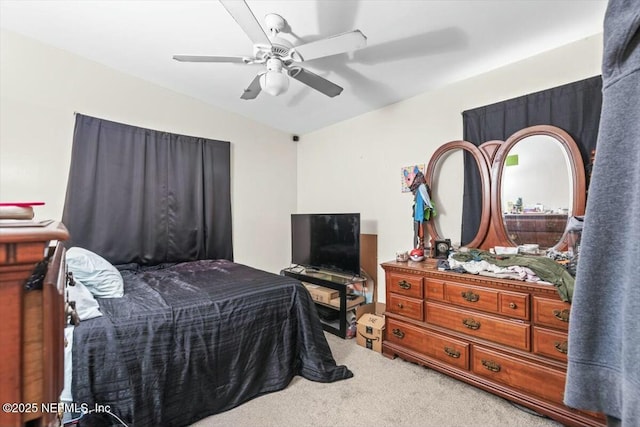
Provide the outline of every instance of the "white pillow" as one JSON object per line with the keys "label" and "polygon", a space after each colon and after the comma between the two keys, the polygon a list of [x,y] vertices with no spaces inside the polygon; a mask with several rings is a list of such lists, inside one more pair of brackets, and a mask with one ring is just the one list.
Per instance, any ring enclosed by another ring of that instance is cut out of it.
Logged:
{"label": "white pillow", "polygon": [[72,247],[66,253],[66,259],[68,270],[73,273],[74,278],[82,282],[96,298],[109,298],[122,297],[124,293],[123,279],[119,271],[105,259],[98,255],[88,250],[78,247]]}
{"label": "white pillow", "polygon": [[76,279],[75,282],[75,286],[67,286],[68,297],[69,301],[75,301],[75,308],[80,320],[82,321],[101,316],[103,316],[99,309],[99,304],[91,293],[83,283]]}

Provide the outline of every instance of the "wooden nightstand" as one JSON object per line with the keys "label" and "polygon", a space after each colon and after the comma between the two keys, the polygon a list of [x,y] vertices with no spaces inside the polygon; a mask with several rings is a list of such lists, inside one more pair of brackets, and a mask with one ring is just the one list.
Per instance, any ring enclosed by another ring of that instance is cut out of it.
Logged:
{"label": "wooden nightstand", "polygon": [[[57,403],[63,387],[64,373],[64,328],[65,276],[64,247],[59,243],[54,247],[49,244],[54,241],[65,241],[69,233],[62,223],[53,221],[41,222],[26,220],[20,223],[0,225],[0,300],[3,306],[0,328],[0,400],[4,406],[0,414],[0,425],[9,427],[22,426],[29,422],[30,426],[59,426],[58,414],[54,412],[41,413],[41,403]],[[34,280],[34,270],[41,270],[41,280]]]}

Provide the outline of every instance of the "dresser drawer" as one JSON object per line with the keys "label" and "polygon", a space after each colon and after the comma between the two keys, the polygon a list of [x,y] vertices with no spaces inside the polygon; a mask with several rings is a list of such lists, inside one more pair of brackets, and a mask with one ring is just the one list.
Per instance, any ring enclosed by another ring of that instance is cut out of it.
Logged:
{"label": "dresser drawer", "polygon": [[46,246],[46,242],[22,242],[18,243],[6,243],[0,244],[0,266],[9,265],[33,263],[35,268],[36,263],[42,260],[44,252]]}
{"label": "dresser drawer", "polygon": [[417,298],[423,298],[423,277],[418,275],[414,275],[402,273],[389,273],[386,285],[388,291],[402,295]]}
{"label": "dresser drawer", "polygon": [[501,291],[500,294],[500,306],[499,310],[501,314],[507,315],[511,317],[515,317],[526,320],[529,320],[529,295],[525,294]]}
{"label": "dresser drawer", "polygon": [[498,307],[499,293],[494,290],[459,284],[449,282],[445,286],[445,296],[448,301],[455,305],[468,307],[480,310],[494,313],[498,313]]}
{"label": "dresser drawer", "polygon": [[388,293],[388,300],[386,308],[388,312],[399,314],[416,320],[423,321],[423,304],[422,300],[413,298],[406,297],[391,293]]}
{"label": "dresser drawer", "polygon": [[568,326],[570,311],[570,304],[566,302],[534,296],[533,299],[533,320],[536,325],[543,325],[564,330],[568,330]]}
{"label": "dresser drawer", "polygon": [[433,279],[425,278],[425,288],[426,298],[432,300],[436,300],[445,301],[445,281]]}
{"label": "dresser drawer", "polygon": [[537,354],[567,362],[568,338],[567,333],[538,327],[533,327],[533,352]]}
{"label": "dresser drawer", "polygon": [[530,350],[530,325],[521,322],[504,319],[447,306],[436,303],[426,302],[425,306],[427,322],[459,332],[485,339],[498,343],[528,351]]}
{"label": "dresser drawer", "polygon": [[486,378],[540,397],[553,402],[562,404],[564,392],[565,378],[565,373],[559,370],[538,365],[534,363],[503,354],[478,346],[474,346],[472,352],[471,368],[474,373]]}
{"label": "dresser drawer", "polygon": [[469,370],[469,344],[462,341],[457,340],[416,327],[393,319],[387,318],[386,333],[385,341],[390,342],[421,353],[432,358],[437,359],[451,365],[465,370]]}

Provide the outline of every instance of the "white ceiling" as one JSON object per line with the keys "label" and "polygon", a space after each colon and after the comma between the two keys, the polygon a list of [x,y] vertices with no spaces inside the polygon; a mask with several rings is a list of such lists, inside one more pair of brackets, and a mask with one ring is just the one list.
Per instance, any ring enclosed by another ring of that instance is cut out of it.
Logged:
{"label": "white ceiling", "polygon": [[287,20],[292,33],[280,35],[297,45],[355,29],[361,30],[367,38],[367,47],[355,52],[336,55],[301,63],[303,67],[345,88],[339,96],[330,98],[292,79],[287,93],[276,98],[263,92],[254,100],[243,100],[239,97],[263,66],[257,65],[213,63],[180,63],[172,59],[173,54],[252,56],[252,42],[218,1],[97,1],[24,1],[0,0],[0,27],[25,35],[106,65],[110,67],[293,134],[303,134],[425,92],[496,68],[601,32],[607,0],[422,0],[288,0],[282,1],[246,0],[262,26],[265,14],[278,13]]}

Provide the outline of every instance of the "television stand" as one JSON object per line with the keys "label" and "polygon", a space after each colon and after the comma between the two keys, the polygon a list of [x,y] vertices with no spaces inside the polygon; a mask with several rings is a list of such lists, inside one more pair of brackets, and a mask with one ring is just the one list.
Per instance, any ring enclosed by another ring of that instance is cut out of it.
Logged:
{"label": "television stand", "polygon": [[[348,276],[337,273],[313,269],[306,269],[299,267],[293,267],[282,270],[283,275],[297,279],[305,285],[312,295],[324,330],[345,339],[347,332],[347,314],[349,310],[354,309],[365,302],[364,296],[349,294],[349,285],[366,285],[366,279],[358,276]],[[322,292],[323,288],[332,290],[337,292],[337,298],[331,298],[331,292]]]}

